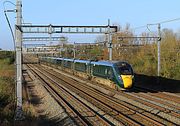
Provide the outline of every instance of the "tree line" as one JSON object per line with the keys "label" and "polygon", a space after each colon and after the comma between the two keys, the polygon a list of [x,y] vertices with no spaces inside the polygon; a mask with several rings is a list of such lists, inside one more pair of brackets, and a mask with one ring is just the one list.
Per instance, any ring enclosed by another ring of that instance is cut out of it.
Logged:
{"label": "tree line", "polygon": [[[157,58],[158,60],[157,53],[157,41],[148,39],[141,39],[140,41],[131,39],[118,40],[117,38],[120,37],[135,37],[135,35],[131,29],[129,24],[127,24],[124,28],[120,27],[118,33],[112,35],[113,55],[113,60],[117,60],[128,61],[133,67],[135,72],[138,73],[152,76],[156,76],[157,74],[157,62],[158,64]],[[170,29],[164,29],[162,30],[161,31],[161,35],[162,39],[161,39],[160,43],[161,53],[160,51],[161,59],[161,68],[160,75],[163,77],[180,80],[180,30],[176,32]],[[108,60],[109,55],[108,50],[107,36],[105,35],[103,36],[98,36],[96,40],[96,43],[87,45],[80,45],[76,46],[76,58],[79,59],[101,60]],[[73,45],[65,45],[66,49],[66,50],[63,54],[62,52],[62,57],[74,58],[73,57],[73,49],[74,49]],[[145,37],[158,36],[157,33],[151,34],[153,33],[145,32],[140,35],[140,36]]]}

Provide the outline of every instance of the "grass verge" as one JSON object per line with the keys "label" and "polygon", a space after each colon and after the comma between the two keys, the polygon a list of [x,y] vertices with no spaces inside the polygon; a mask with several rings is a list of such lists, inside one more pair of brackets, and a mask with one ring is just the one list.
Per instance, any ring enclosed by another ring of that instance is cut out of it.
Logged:
{"label": "grass verge", "polygon": [[15,105],[14,98],[15,94],[14,93],[15,85],[14,78],[15,74],[14,69],[14,65],[12,63],[12,59],[10,58],[0,58],[0,125],[12,125],[14,115],[14,111]]}

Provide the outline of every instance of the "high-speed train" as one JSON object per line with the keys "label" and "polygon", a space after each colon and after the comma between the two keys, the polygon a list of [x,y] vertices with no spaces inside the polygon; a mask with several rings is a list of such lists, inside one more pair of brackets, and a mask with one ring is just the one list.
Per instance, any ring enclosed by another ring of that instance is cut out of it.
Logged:
{"label": "high-speed train", "polygon": [[115,89],[123,88],[124,89],[129,89],[133,87],[134,81],[134,73],[132,68],[131,65],[126,62],[122,61],[97,61],[85,60],[69,59],[65,58],[47,57],[41,57],[40,60],[41,63],[49,65],[49,63],[52,67],[52,65],[58,68],[72,73],[78,76],[89,79],[108,86]]}

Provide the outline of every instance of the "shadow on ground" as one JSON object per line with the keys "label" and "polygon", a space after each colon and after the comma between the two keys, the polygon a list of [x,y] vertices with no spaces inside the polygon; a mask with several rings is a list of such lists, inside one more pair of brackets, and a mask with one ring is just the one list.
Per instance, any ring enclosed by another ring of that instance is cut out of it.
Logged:
{"label": "shadow on ground", "polygon": [[35,117],[29,116],[26,115],[25,119],[21,121],[15,121],[14,126],[63,126],[67,124],[67,119],[69,118],[64,118],[63,120],[53,119],[48,119],[48,115],[46,116]]}
{"label": "shadow on ground", "polygon": [[[35,86],[33,85],[27,84],[27,82],[24,82],[24,86],[28,88],[31,93],[29,94],[30,96],[30,100],[27,101],[27,97],[26,100],[23,100],[24,104],[24,116],[25,118],[21,121],[15,121],[14,126],[61,126],[68,125],[70,122],[67,120],[70,118],[66,117],[60,118],[55,115],[50,114],[49,111],[45,111],[48,109],[51,109],[49,108],[42,108],[41,104],[46,104],[47,103],[43,103],[43,97],[39,95],[36,94],[38,93],[33,92],[35,88]],[[37,107],[41,106],[40,108],[41,109],[31,109],[32,106]],[[28,102],[32,105],[30,107],[28,103],[26,106],[26,103],[24,102]],[[46,105],[42,105],[44,106]],[[61,115],[60,117],[62,117]]]}
{"label": "shadow on ground", "polygon": [[[46,115],[41,115],[37,117],[33,116],[31,112],[27,112],[23,111],[24,115],[24,119],[20,121],[15,121],[14,117],[15,115],[14,110],[15,110],[14,106],[10,106],[6,103],[6,99],[4,98],[0,98],[0,126],[62,126],[67,125],[68,121],[68,117],[60,120],[56,118],[49,118],[48,112]],[[37,105],[41,104],[41,98],[38,98],[37,96],[33,96],[35,97],[31,102],[33,102],[33,105]],[[39,112],[42,113],[42,112],[43,111]]]}
{"label": "shadow on ground", "polygon": [[155,76],[151,76],[139,74],[135,74],[135,86],[146,88],[150,89],[155,90],[158,92],[163,92],[176,93],[180,93],[180,80],[175,80],[162,77],[159,77],[159,80],[158,77]]}

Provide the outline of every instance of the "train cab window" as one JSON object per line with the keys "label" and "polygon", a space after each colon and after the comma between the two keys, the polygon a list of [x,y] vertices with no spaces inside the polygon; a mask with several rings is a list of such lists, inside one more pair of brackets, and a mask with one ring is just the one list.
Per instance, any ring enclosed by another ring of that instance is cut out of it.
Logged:
{"label": "train cab window", "polygon": [[119,73],[123,75],[132,75],[133,73],[132,69],[131,69],[130,65],[124,63],[120,65],[119,64],[118,69]]}

